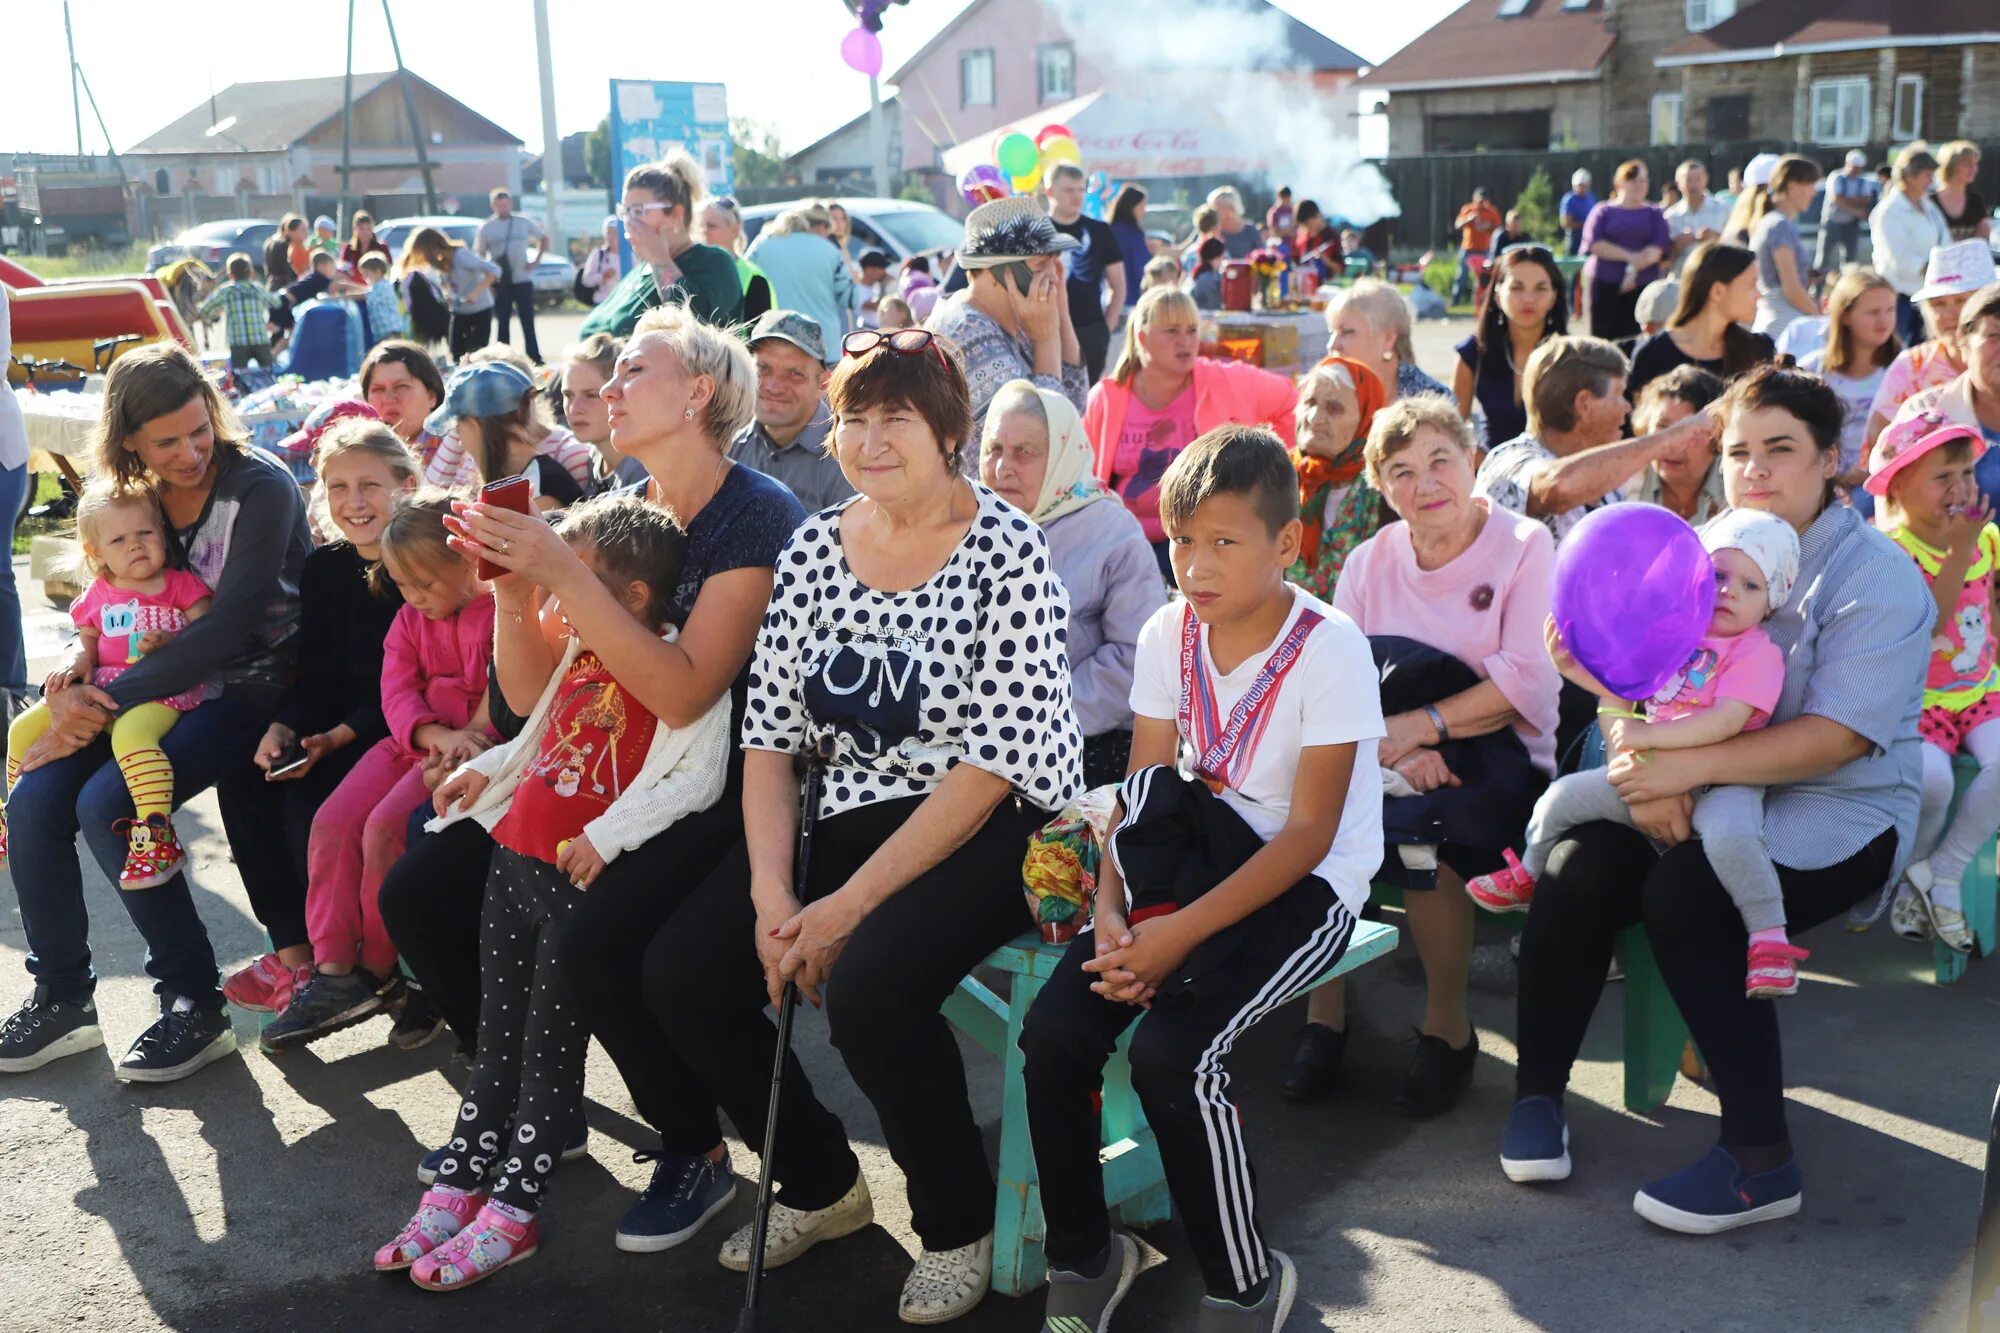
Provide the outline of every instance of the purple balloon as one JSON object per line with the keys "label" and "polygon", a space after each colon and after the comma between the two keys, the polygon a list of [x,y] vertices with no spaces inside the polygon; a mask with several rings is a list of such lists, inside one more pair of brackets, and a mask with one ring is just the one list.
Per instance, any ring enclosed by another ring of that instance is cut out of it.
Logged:
{"label": "purple balloon", "polygon": [[973,206],[1008,197],[1012,192],[1011,187],[998,167],[990,163],[979,163],[963,171],[956,181],[962,197]]}
{"label": "purple balloon", "polygon": [[1708,629],[1715,602],[1714,563],[1689,524],[1664,507],[1620,502],[1587,515],[1564,539],[1555,560],[1553,614],[1559,634],[1577,660],[1617,696],[1635,701],[1651,698],[1679,671]]}

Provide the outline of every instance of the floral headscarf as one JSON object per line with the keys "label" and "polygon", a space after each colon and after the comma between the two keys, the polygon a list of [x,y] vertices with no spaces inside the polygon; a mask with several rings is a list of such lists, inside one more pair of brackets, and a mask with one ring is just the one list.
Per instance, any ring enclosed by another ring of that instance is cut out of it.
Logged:
{"label": "floral headscarf", "polygon": [[[1369,488],[1365,513],[1343,514],[1341,529],[1329,534],[1324,525],[1325,494],[1330,487],[1350,486],[1363,474],[1365,443],[1375,415],[1387,402],[1386,390],[1374,372],[1358,360],[1331,354],[1315,367],[1339,367],[1353,383],[1358,412],[1358,419],[1353,440],[1333,458],[1307,453],[1302,447],[1294,449],[1293,460],[1299,479],[1302,516],[1305,520],[1299,565],[1313,571],[1320,563],[1322,536],[1341,538],[1338,556],[1344,560],[1345,551],[1373,532],[1380,499]],[[1344,532],[1351,520],[1359,535]]]}

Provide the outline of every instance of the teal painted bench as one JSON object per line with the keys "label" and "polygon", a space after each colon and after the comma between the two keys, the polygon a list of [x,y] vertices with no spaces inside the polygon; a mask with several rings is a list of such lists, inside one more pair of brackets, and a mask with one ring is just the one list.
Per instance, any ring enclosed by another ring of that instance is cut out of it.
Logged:
{"label": "teal painted bench", "polygon": [[[1023,1060],[1018,1043],[1026,1015],[1045,982],[1053,976],[1068,946],[1047,944],[1031,933],[992,953],[982,966],[1011,975],[1009,994],[1003,998],[975,977],[966,977],[943,1007],[944,1016],[986,1051],[1000,1059],[1004,1072],[992,1283],[995,1290],[1012,1297],[1042,1284],[1046,1269],[1042,1246],[1045,1233],[1036,1171],[1026,1119]],[[1128,1028],[1106,1068],[1102,1097],[1103,1166],[1106,1201],[1125,1225],[1146,1226],[1165,1222],[1172,1212],[1159,1152],[1131,1083],[1127,1052],[1133,1028]],[[1399,936],[1395,926],[1360,921],[1339,963],[1285,998],[1287,1002],[1394,949]]]}
{"label": "teal painted bench", "polygon": [[[1679,1072],[1688,1031],[1660,975],[1642,924],[1625,929],[1618,938],[1618,952],[1624,971],[1624,1103],[1627,1109],[1642,1115],[1655,1111],[1668,1100]],[[1377,883],[1370,897],[1376,904],[1401,907],[1403,894],[1397,887]],[[1494,914],[1473,906],[1480,917],[1501,922],[1518,931],[1526,914]]]}
{"label": "teal painted bench", "polygon": [[[1996,866],[2000,864],[2000,847],[1994,838],[1989,838],[1969,866],[1961,884],[1962,908],[1978,940],[1978,957],[1985,958],[1994,954],[2000,933],[2000,892],[1996,892]],[[1937,984],[1952,984],[1964,975],[1969,959],[1933,940],[1934,979]],[[1966,787],[1979,770],[1971,756],[1961,755],[1954,759],[1955,787],[1954,810]]]}

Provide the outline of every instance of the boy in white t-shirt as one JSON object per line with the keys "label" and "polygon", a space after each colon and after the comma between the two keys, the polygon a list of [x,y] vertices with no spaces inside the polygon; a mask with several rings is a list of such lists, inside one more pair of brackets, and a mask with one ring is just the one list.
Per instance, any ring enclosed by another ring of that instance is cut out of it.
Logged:
{"label": "boy in white t-shirt", "polygon": [[1196,1251],[1208,1290],[1199,1315],[1201,1329],[1268,1333],[1281,1327],[1298,1293],[1292,1261],[1264,1245],[1256,1224],[1253,1176],[1222,1061],[1240,1034],[1340,959],[1382,854],[1380,775],[1355,755],[1385,734],[1370,644],[1348,617],[1283,581],[1301,540],[1295,468],[1276,436],[1260,428],[1225,426],[1195,439],[1164,473],[1159,501],[1176,580],[1187,600],[1161,608],[1140,632],[1131,700],[1136,716],[1130,771],[1098,885],[1093,928],[1078,937],[1032,1007],[1022,1031],[1028,1119],[1042,1193],[1050,1282],[1046,1327],[1104,1330],[1139,1266],[1136,1242],[1108,1229],[1093,1098],[1118,1038],[1133,1022],[1132,1079],[1160,1148],[1168,1189]]}

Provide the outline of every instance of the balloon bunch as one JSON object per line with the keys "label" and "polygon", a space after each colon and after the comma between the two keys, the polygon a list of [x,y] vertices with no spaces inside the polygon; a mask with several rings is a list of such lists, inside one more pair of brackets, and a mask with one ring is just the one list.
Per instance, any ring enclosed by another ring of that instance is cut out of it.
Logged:
{"label": "balloon bunch", "polygon": [[1015,192],[1028,193],[1038,188],[1047,169],[1058,163],[1081,164],[1081,152],[1071,131],[1061,124],[1048,124],[1032,138],[1022,131],[1014,131],[999,137],[994,146],[994,164],[1012,185]]}

